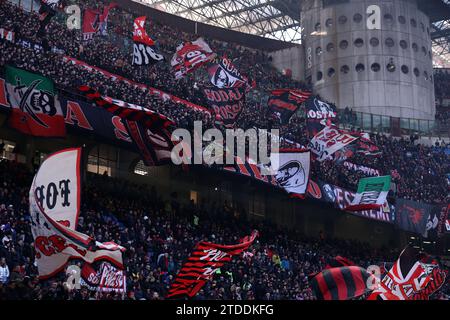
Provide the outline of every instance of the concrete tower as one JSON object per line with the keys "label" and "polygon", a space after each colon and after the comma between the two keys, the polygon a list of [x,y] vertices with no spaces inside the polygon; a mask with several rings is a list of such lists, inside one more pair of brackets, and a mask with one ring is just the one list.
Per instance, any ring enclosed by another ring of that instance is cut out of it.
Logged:
{"label": "concrete tower", "polygon": [[315,91],[325,99],[336,103],[339,108],[349,107],[355,111],[397,118],[408,118],[426,120],[435,120],[435,100],[429,17],[418,9],[417,0],[306,0],[302,2],[303,41],[306,63],[306,78],[314,84]]}

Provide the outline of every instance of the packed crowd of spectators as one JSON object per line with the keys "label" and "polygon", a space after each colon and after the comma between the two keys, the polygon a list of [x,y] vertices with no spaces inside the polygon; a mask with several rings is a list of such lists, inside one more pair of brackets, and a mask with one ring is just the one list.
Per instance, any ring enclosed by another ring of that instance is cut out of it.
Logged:
{"label": "packed crowd of spectators", "polygon": [[[113,241],[125,247],[124,260],[127,278],[127,294],[113,293],[98,294],[85,288],[69,291],[62,283],[67,279],[64,272],[47,281],[38,281],[34,258],[34,249],[28,207],[28,194],[33,174],[23,165],[3,160],[0,164],[0,299],[41,299],[45,300],[66,299],[78,300],[101,299],[159,300],[164,298],[182,263],[189,256],[196,242],[203,240],[219,243],[235,244],[244,235],[248,235],[254,229],[259,230],[260,236],[244,256],[237,257],[220,269],[198,294],[195,299],[278,300],[312,300],[314,298],[307,276],[321,270],[337,255],[351,258],[355,263],[364,267],[382,262],[395,260],[400,252],[391,248],[372,249],[368,244],[347,240],[328,239],[323,233],[315,239],[303,237],[297,233],[260,222],[248,221],[244,211],[234,208],[228,203],[205,202],[184,204],[179,201],[175,193],[166,198],[159,194],[155,188],[147,185],[138,185],[125,180],[114,179],[106,176],[88,175],[82,194],[83,202],[77,230],[94,237],[99,241]],[[444,287],[433,299],[448,299],[448,288]]]}
{"label": "packed crowd of spectators", "polygon": [[[99,73],[89,71],[80,66],[71,64],[63,60],[63,55],[68,55],[140,83],[144,83],[197,104],[206,105],[201,89],[209,85],[203,70],[199,70],[183,79],[176,81],[171,71],[169,61],[180,41],[194,40],[197,36],[152,21],[146,24],[148,33],[155,41],[159,51],[165,55],[167,61],[143,68],[131,65],[132,57],[131,41],[133,15],[120,8],[111,9],[108,25],[108,37],[96,35],[92,41],[81,41],[81,30],[69,30],[58,15],[51,21],[44,36],[38,37],[39,20],[37,14],[23,11],[4,0],[0,4],[0,27],[14,31],[16,39],[24,39],[56,50],[37,50],[5,40],[0,40],[0,67],[10,64],[52,78],[65,95],[77,95],[75,88],[82,84],[97,88],[102,94],[138,105],[146,106],[175,120],[178,127],[191,128],[195,120],[202,120],[204,127],[211,127],[215,121],[206,113],[189,108],[182,104],[162,100],[124,81],[112,80]],[[419,145],[413,141],[400,140],[380,135],[372,135],[372,139],[381,149],[383,155],[376,157],[356,155],[350,159],[353,163],[379,169],[384,175],[395,171],[396,196],[431,203],[440,203],[448,201],[449,188],[446,177],[450,170],[449,156],[441,148],[431,148]],[[280,128],[281,137],[307,147],[309,139],[304,115],[296,115],[285,125],[275,121],[267,111],[267,106],[264,100],[269,89],[288,87],[300,89],[309,89],[305,84],[292,80],[278,73],[271,65],[270,58],[267,54],[230,43],[226,43],[210,39],[205,39],[219,56],[226,55],[232,59],[241,72],[257,82],[257,89],[250,92],[247,98],[245,108],[237,122],[238,128]],[[361,174],[347,170],[333,161],[313,164],[313,177],[355,190]],[[104,2],[83,2],[77,4],[87,7],[103,7]],[[343,114],[347,123],[354,123],[354,112],[347,110]]]}
{"label": "packed crowd of spectators", "polygon": [[436,119],[443,127],[448,128],[450,125],[450,107],[444,107],[444,100],[450,98],[450,74],[448,69],[436,69],[434,73],[434,80],[437,109],[436,112]]}

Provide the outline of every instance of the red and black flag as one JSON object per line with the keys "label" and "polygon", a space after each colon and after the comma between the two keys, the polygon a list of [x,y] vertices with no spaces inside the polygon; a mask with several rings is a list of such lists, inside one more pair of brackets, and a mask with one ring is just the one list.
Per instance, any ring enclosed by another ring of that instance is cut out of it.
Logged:
{"label": "red and black flag", "polygon": [[268,105],[270,112],[278,118],[284,124],[288,123],[293,114],[297,111],[301,104],[308,100],[312,93],[311,92],[293,89],[278,89],[271,92],[271,96],[268,101]]}
{"label": "red and black flag", "polygon": [[203,90],[207,102],[209,106],[211,111],[214,112],[227,128],[231,128],[234,127],[236,122],[239,118],[241,114],[245,107],[245,89],[236,87],[234,88],[225,88],[221,89],[214,87],[210,87]]}
{"label": "red and black flag", "polygon": [[183,42],[176,48],[176,52],[173,56],[171,61],[171,65],[173,69],[175,74],[175,78],[178,80],[202,66],[215,59],[217,54],[213,52],[209,45],[201,38],[200,38],[195,41],[191,42]]}
{"label": "red and black flag", "polygon": [[248,78],[242,75],[238,69],[228,57],[223,57],[221,61],[216,65],[213,66],[208,69],[208,73],[210,77],[211,83],[216,87],[221,89],[226,88],[244,87],[245,85],[247,91],[251,89]]}
{"label": "red and black flag", "polygon": [[242,239],[240,244],[234,245],[222,245],[205,242],[201,242],[197,244],[192,253],[179,272],[168,293],[167,298],[194,297],[199,290],[205,285],[207,281],[211,279],[218,269],[222,267],[226,262],[230,262],[235,255],[239,255],[248,249],[252,244],[258,235],[258,231],[253,231],[251,235]]}
{"label": "red and black flag", "polygon": [[356,266],[349,266],[345,267],[342,267],[327,269],[316,275],[311,281],[312,288],[318,300],[349,300],[360,296],[370,291],[367,284],[370,283],[372,275],[367,272],[364,268]]}
{"label": "red and black flag", "polygon": [[434,293],[445,283],[446,273],[441,269],[437,260],[413,247],[407,247],[402,252],[398,260],[393,265],[389,272],[384,276],[379,284],[368,298],[368,300],[424,300],[428,299],[430,295]]}
{"label": "red and black flag", "polygon": [[325,268],[326,269],[336,268],[341,267],[355,266],[356,264],[352,261],[344,257],[340,256],[337,256],[331,260]]}
{"label": "red and black flag", "polygon": [[155,47],[155,43],[150,37],[145,30],[146,16],[142,16],[135,19],[134,23],[133,40],[134,41],[133,48],[133,64],[138,65],[147,65],[156,63],[160,61],[164,60],[164,56],[156,52]]}
{"label": "red and black flag", "polygon": [[305,103],[306,108],[308,133],[311,138],[315,136],[318,132],[322,131],[324,127],[329,126],[336,124],[337,120],[337,111],[336,106],[320,100],[317,96],[311,96]]}
{"label": "red and black flag", "polygon": [[87,98],[93,101],[97,105],[103,108],[122,119],[136,147],[141,154],[144,162],[147,166],[151,166],[167,164],[171,159],[171,154],[174,144],[171,139],[171,128],[176,124],[171,120],[163,115],[146,108],[129,103],[103,96],[95,90],[87,86],[80,86],[79,89]]}

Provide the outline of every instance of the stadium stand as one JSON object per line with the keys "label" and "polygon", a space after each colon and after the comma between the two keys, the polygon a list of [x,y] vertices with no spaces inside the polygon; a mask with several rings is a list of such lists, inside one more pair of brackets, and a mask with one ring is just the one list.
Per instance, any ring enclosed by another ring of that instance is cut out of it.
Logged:
{"label": "stadium stand", "polygon": [[[34,260],[35,250],[30,225],[28,194],[34,172],[25,166],[12,161],[2,160],[0,166],[0,300],[121,300],[162,300],[167,294],[170,286],[195,243],[204,240],[220,243],[237,243],[240,237],[257,228],[261,235],[248,252],[219,270],[194,299],[203,300],[315,300],[308,276],[318,273],[337,256],[346,256],[362,267],[395,260],[399,253],[398,248],[373,248],[370,244],[324,237],[308,238],[264,221],[249,221],[245,212],[225,203],[181,204],[174,195],[161,194],[153,187],[103,175],[88,174],[83,191],[83,205],[78,230],[100,241],[113,241],[125,247],[124,260],[128,290],[125,297],[117,292],[100,293],[87,290],[69,291],[62,285],[67,275],[61,274],[52,280],[40,281]],[[82,42],[80,30],[68,30],[58,16],[51,21],[44,36],[38,36],[39,14],[27,12],[7,1],[0,0],[0,28],[13,31],[16,38],[33,45],[29,47],[0,38],[0,76],[4,75],[5,66],[10,65],[51,78],[55,83],[60,95],[86,101],[77,89],[81,84],[96,88],[103,95],[138,105],[145,106],[174,120],[178,128],[192,129],[194,121],[201,120],[205,129],[215,127],[215,119],[206,113],[168,99],[163,99],[124,80],[114,80],[104,74],[70,62],[72,58],[115,75],[162,91],[200,106],[206,106],[207,102],[200,89],[208,85],[209,80],[198,71],[176,81],[167,61],[143,69],[132,64],[132,37],[131,22],[137,16],[121,8],[114,8],[110,13],[107,36],[96,35],[90,42]],[[389,199],[401,198],[434,205],[450,203],[450,187],[447,175],[450,171],[449,145],[442,141],[433,146],[419,144],[416,136],[396,138],[379,132],[372,132],[369,139],[381,150],[381,156],[373,157],[357,153],[352,159],[353,164],[377,169],[383,175],[392,175],[395,186],[389,193]],[[277,88],[313,89],[307,84],[284,76],[272,66],[270,54],[228,42],[204,38],[219,56],[225,55],[258,86],[247,95],[246,107],[236,125],[241,128],[279,128],[286,148],[296,144],[307,147],[309,140],[305,114],[295,114],[286,125],[274,120],[264,106],[268,91]],[[327,161],[313,162],[311,177],[355,192],[364,174]],[[155,40],[158,49],[168,61],[181,41],[194,41],[198,36],[156,22],[147,24],[147,33]],[[450,75],[437,71],[435,78],[437,100],[442,104],[449,90]],[[340,113],[340,122],[356,132],[355,113],[347,108]],[[432,299],[449,300],[450,288],[447,283]],[[81,8],[103,8],[105,1],[81,1]],[[450,112],[444,108],[436,116],[437,121],[448,124]]]}

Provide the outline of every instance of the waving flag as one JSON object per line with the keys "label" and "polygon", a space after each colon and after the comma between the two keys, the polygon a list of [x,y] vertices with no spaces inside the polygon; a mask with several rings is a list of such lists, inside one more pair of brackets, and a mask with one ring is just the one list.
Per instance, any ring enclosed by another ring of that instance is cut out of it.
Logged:
{"label": "waving flag", "polygon": [[172,59],[171,64],[175,73],[175,79],[181,79],[187,74],[191,72],[212,60],[217,56],[211,49],[207,43],[201,38],[200,38],[193,42],[188,42],[180,44],[177,48],[177,50]]}
{"label": "waving flag", "polygon": [[434,294],[440,290],[442,286],[446,283],[446,278],[447,280],[448,273],[446,270],[442,270],[437,268],[435,268],[432,273],[431,280],[425,288],[418,293],[414,294],[411,299],[412,300],[429,300],[430,296]]}
{"label": "waving flag", "polygon": [[445,281],[445,277],[436,260],[425,254],[421,253],[416,249],[411,247],[407,247],[401,253],[399,258],[387,274],[381,281],[379,285],[368,298],[370,300],[405,300],[428,299],[430,295],[437,291]]}
{"label": "waving flag", "polygon": [[[67,149],[50,156],[43,162],[34,179],[30,191],[29,196],[31,223],[31,228],[34,239],[36,261],[40,279],[46,279],[52,277],[63,270],[70,259],[81,259],[88,263],[92,263],[96,261],[107,260],[123,270],[122,252],[124,248],[112,242],[104,243],[97,242],[92,238],[75,230],[76,226],[72,225],[70,227],[65,226],[64,220],[60,222],[55,221],[46,211],[47,209],[52,216],[58,219],[66,213],[61,214],[57,211],[51,212],[55,208],[64,208],[70,200],[68,196],[72,192],[79,191],[79,181],[70,181],[73,171],[79,171],[79,157],[75,153],[80,153],[80,149]],[[74,157],[78,160],[58,163],[58,168],[63,172],[55,172],[55,161],[63,161]],[[69,219],[73,217],[73,213],[69,213]]]}
{"label": "waving flag", "polygon": [[306,193],[309,181],[310,173],[310,167],[311,155],[310,151],[293,149],[283,149],[278,153],[271,153],[271,159],[272,169],[276,174],[276,178],[278,185],[286,190],[290,195],[297,196],[303,195]]}
{"label": "waving flag", "polygon": [[325,268],[326,269],[336,268],[340,267],[344,267],[355,266],[356,264],[351,260],[347,258],[340,256],[336,256],[335,258],[331,259],[331,260]]}
{"label": "waving flag", "polygon": [[[45,161],[46,166],[54,171],[50,176],[45,170],[40,170],[36,175],[34,181],[36,201],[46,214],[53,220],[74,231],[77,225],[80,211],[81,183],[80,173],[81,149],[77,148],[75,149],[68,149],[63,152],[55,153]],[[57,197],[62,201],[57,201]]]}
{"label": "waving flag", "polygon": [[146,16],[142,16],[135,19],[134,24],[133,39],[134,43],[133,48],[133,64],[140,65],[147,65],[156,63],[160,61],[164,60],[164,56],[157,53],[155,49],[155,45],[154,41],[150,38],[145,29]]}
{"label": "waving flag", "polygon": [[328,103],[322,101],[316,96],[311,96],[305,103],[307,118],[307,125],[309,136],[313,137],[325,127],[330,126],[336,124],[337,116],[337,111],[335,106]]}
{"label": "waving flag", "polygon": [[375,157],[380,156],[382,155],[382,151],[372,142],[368,136],[369,135],[365,136],[360,134],[360,138],[357,142],[356,145],[356,153],[362,154],[362,155]]}
{"label": "waving flag", "polygon": [[311,286],[318,300],[349,300],[362,295],[371,291],[367,284],[371,282],[372,275],[365,270],[364,268],[356,266],[345,266],[347,267],[342,267],[326,269],[315,276],[311,281]]}
{"label": "waving flag", "polygon": [[224,56],[220,63],[209,68],[208,71],[210,77],[211,83],[215,86],[220,89],[227,88],[233,88],[238,87],[249,86],[247,77],[242,76],[238,69],[233,65],[232,61],[225,57]]}
{"label": "waving flag", "polygon": [[128,103],[107,97],[103,97],[99,92],[87,86],[80,86],[79,89],[87,98],[93,101],[99,106],[124,120],[128,133],[136,147],[140,152],[144,162],[147,166],[151,166],[167,164],[171,159],[171,152],[174,145],[171,139],[170,127],[176,125],[173,121],[166,117],[147,108]]}
{"label": "waving flag", "polygon": [[334,127],[326,127],[310,140],[309,147],[313,153],[317,156],[317,160],[320,162],[333,158],[331,156],[338,151],[342,149],[346,146],[358,139],[359,138],[348,133],[333,126]]}
{"label": "waving flag", "polygon": [[282,121],[280,122],[284,124],[288,123],[293,114],[296,112],[303,102],[305,102],[311,96],[311,92],[299,90],[291,89],[278,89],[271,92],[271,96],[268,101],[268,105],[270,112],[278,117]]}
{"label": "waving flag", "polygon": [[364,178],[359,181],[358,189],[356,194],[350,206],[346,207],[345,210],[352,211],[359,211],[376,209],[382,207],[386,201],[388,193],[390,189],[391,180],[391,176],[383,176],[379,177],[374,177]]}
{"label": "waving flag", "polygon": [[168,293],[167,298],[182,297],[187,297],[191,298],[195,296],[198,291],[205,285],[207,281],[211,279],[218,269],[220,269],[226,262],[230,262],[235,255],[239,255],[248,249],[252,244],[258,235],[258,231],[253,231],[251,235],[244,238],[239,245],[221,245],[205,242],[201,242],[197,244],[192,253],[179,272]]}
{"label": "waving flag", "polygon": [[58,100],[56,99],[54,85],[51,80],[42,76],[9,66],[6,66],[6,87],[8,95],[8,102],[12,110],[9,120],[9,125],[13,128],[25,134],[41,137],[65,137],[66,133],[65,124],[63,114]]}

